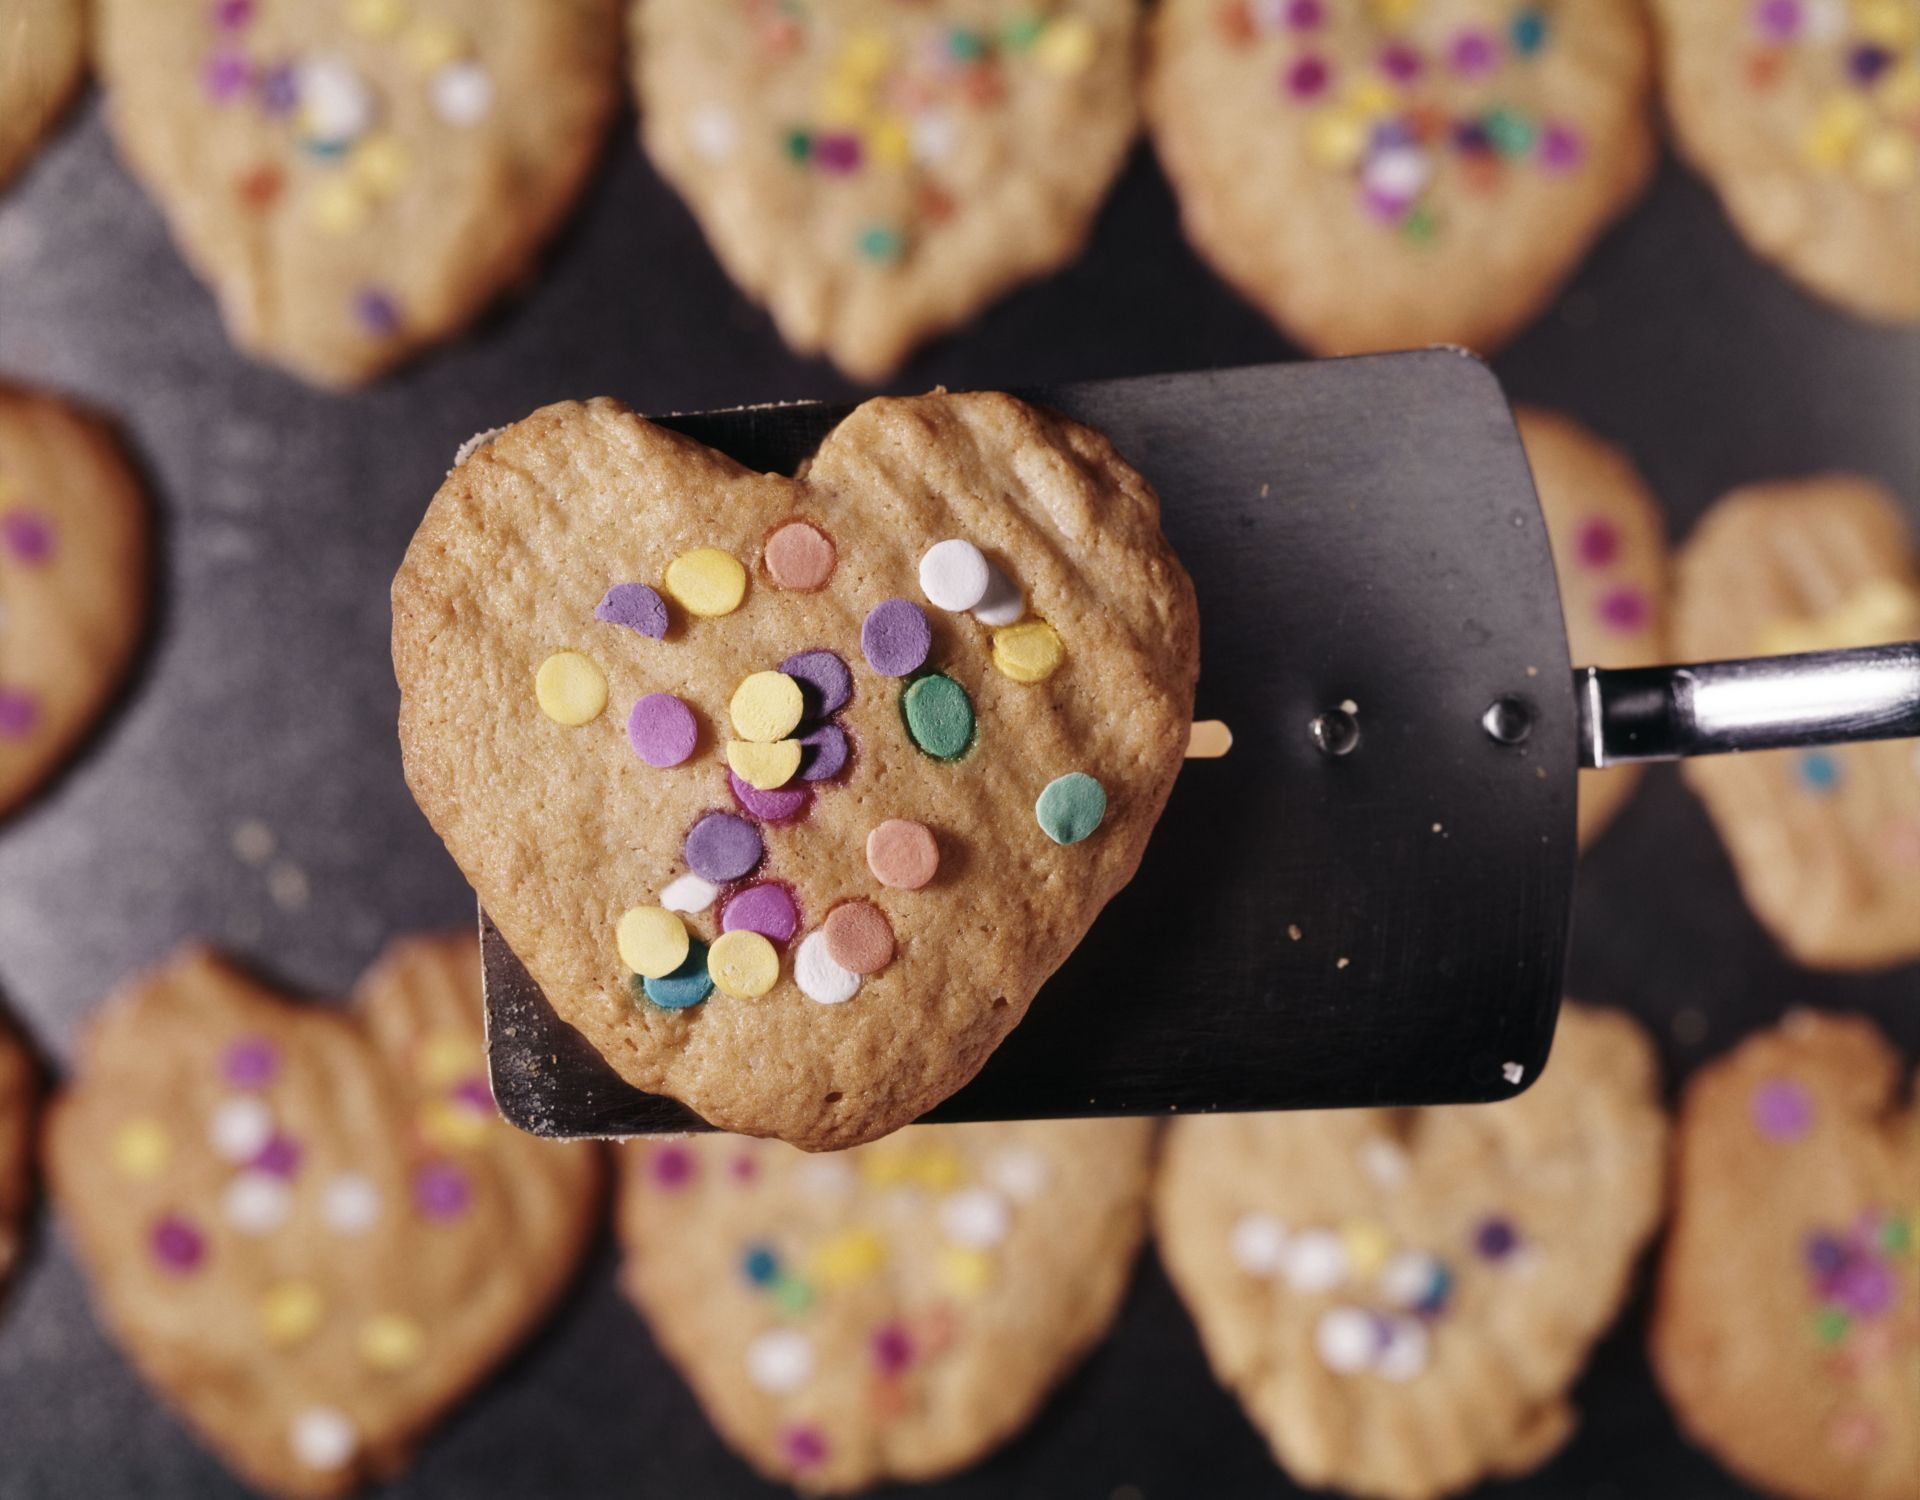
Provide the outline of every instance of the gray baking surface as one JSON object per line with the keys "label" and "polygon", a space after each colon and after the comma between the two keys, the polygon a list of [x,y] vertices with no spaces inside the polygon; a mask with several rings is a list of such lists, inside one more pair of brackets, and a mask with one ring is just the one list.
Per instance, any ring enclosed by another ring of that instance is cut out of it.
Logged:
{"label": "gray baking surface", "polygon": [[[121,708],[52,791],[0,830],[0,991],[57,1064],[100,995],[189,935],[216,941],[300,994],[338,995],[393,933],[472,922],[472,898],[405,793],[394,740],[385,589],[414,524],[460,439],[556,398],[611,393],[646,411],[858,394],[822,366],[793,359],[709,259],[688,216],[642,162],[624,120],[581,210],[535,283],[463,339],[362,395],[320,396],[229,351],[209,298],[170,248],[161,218],[114,160],[91,99],[0,205],[0,375],[65,389],[116,413],[158,499],[164,554],[155,640]],[[1702,187],[1669,162],[1649,196],[1604,243],[1557,305],[1495,365],[1514,398],[1561,406],[1634,452],[1681,536],[1713,497],[1737,482],[1844,466],[1878,475],[1920,506],[1920,335],[1867,328],[1815,304],[1747,254]],[[1817,975],[1791,967],[1744,909],[1713,831],[1672,771],[1660,769],[1586,862],[1577,905],[1571,992],[1632,1010],[1653,1026],[1673,1079],[1795,1003],[1864,1009],[1920,1056],[1920,970],[1869,977]],[[391,1496],[775,1495],[727,1452],[615,1290],[605,1247],[551,1325],[433,1437]],[[1143,151],[1107,208],[1087,258],[917,358],[894,389],[1020,385],[1287,358],[1296,352],[1199,265],[1180,240],[1166,186]],[[1019,1440],[975,1470],[919,1494],[1147,1499],[1292,1493],[1232,1401],[1213,1385],[1185,1316],[1149,1257],[1115,1330]],[[0,1322],[0,1498],[221,1497],[242,1492],[142,1388],[92,1322],[70,1253],[47,1221]],[[1680,1440],[1645,1367],[1643,1294],[1604,1346],[1575,1393],[1585,1421],[1567,1450],[1534,1476],[1489,1491],[1519,1497],[1733,1496],[1746,1491]],[[271,832],[271,855],[242,859],[235,833],[256,822]]]}

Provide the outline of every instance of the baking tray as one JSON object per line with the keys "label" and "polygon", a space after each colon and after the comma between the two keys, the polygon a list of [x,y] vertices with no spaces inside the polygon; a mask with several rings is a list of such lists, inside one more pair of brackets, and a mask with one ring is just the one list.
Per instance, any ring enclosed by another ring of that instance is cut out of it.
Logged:
{"label": "baking tray", "polygon": [[[71,391],[116,413],[161,505],[164,563],[154,645],[130,694],[81,759],[35,807],[0,829],[0,989],[57,1062],[99,995],[191,934],[217,941],[300,993],[340,994],[392,933],[472,922],[472,898],[405,793],[395,741],[385,588],[458,440],[558,397],[609,393],[654,412],[859,394],[820,365],[794,360],[708,258],[690,219],[639,158],[628,120],[542,276],[471,335],[367,393],[320,397],[229,352],[208,298],[170,250],[160,218],[113,159],[91,100],[0,206],[0,373]],[[1733,483],[1842,466],[1873,473],[1920,500],[1920,336],[1866,328],[1814,304],[1746,254],[1703,188],[1670,165],[1548,315],[1494,364],[1514,396],[1563,407],[1634,452],[1679,532]],[[1631,1009],[1651,1025],[1674,1079],[1794,1003],[1863,1009],[1920,1056],[1920,970],[1864,977],[1809,974],[1786,963],[1741,905],[1725,857],[1697,805],[1662,768],[1586,860],[1576,903],[1571,993]],[[441,1430],[391,1496],[774,1495],[718,1442],[615,1289],[606,1247],[548,1329]],[[1294,358],[1296,352],[1199,265],[1180,240],[1165,183],[1142,152],[1119,185],[1085,259],[1048,283],[1022,291],[913,363],[892,388],[1017,386]],[[1144,1500],[1293,1494],[1233,1402],[1209,1378],[1194,1335],[1150,1256],[1113,1333],[1024,1435],[977,1470],[914,1494]],[[68,1249],[47,1229],[0,1319],[0,1498],[212,1500],[243,1493],[148,1396],[93,1325]],[[1489,1492],[1531,1500],[1732,1497],[1746,1491],[1680,1440],[1645,1368],[1643,1306],[1636,1302],[1577,1388],[1582,1430],[1548,1467]]]}

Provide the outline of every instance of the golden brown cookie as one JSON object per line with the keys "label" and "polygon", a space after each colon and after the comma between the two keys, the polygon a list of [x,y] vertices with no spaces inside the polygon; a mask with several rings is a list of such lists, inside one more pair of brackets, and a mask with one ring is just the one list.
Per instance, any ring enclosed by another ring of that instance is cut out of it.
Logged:
{"label": "golden brown cookie", "polygon": [[182,252],[214,290],[235,343],[324,387],[357,385],[463,327],[503,290],[522,278],[583,184],[617,98],[619,54],[617,0],[99,0],[96,53],[117,145],[164,209]]}
{"label": "golden brown cookie", "polygon": [[[1715,757],[1685,763],[1685,777],[1702,798],[1731,855],[1748,903],[1797,961],[1818,968],[1872,970],[1920,958],[1920,755],[1911,739],[1850,746]],[[1725,497],[1703,519],[1679,558],[1675,612],[1675,648],[1685,660],[1731,659],[1920,639],[1920,577],[1911,530],[1894,498],[1870,480],[1829,475],[1746,487]]]}
{"label": "golden brown cookie", "polygon": [[535,1327],[580,1263],[596,1217],[602,1178],[597,1147],[533,1140],[498,1119],[485,1078],[476,943],[465,936],[399,941],[364,979],[352,1015],[295,1006],[202,951],[189,950],[131,984],[88,1028],[74,1082],[54,1105],[48,1128],[49,1181],[92,1285],[96,1309],[133,1363],[204,1441],[249,1482],[279,1495],[331,1497],[399,1471],[429,1430]]}
{"label": "golden brown cookie", "polygon": [[0,186],[4,186],[30,156],[45,131],[59,115],[79,83],[85,68],[85,18],[82,0],[9,0],[0,11]]}
{"label": "golden brown cookie", "polygon": [[838,0],[795,7],[776,0],[634,0],[631,11],[635,77],[647,153],[688,203],[732,279],[769,310],[787,343],[803,354],[823,353],[858,380],[881,380],[923,340],[958,325],[1015,285],[1058,268],[1078,253],[1136,131],[1135,80],[1138,10],[1134,0]]}
{"label": "golden brown cookie", "polygon": [[1099,434],[1001,394],[869,400],[832,431],[797,481],[750,471],[607,400],[547,407],[470,452],[436,495],[392,588],[405,772],[417,800],[554,1008],[637,1087],[678,1098],[718,1127],[831,1150],[907,1124],[970,1079],[1138,863],[1185,753],[1197,665],[1197,616],[1191,584],[1159,531],[1157,497]]}
{"label": "golden brown cookie", "polygon": [[1152,1126],[1144,1119],[923,1126],[844,1153],[810,1157],[781,1144],[718,1136],[625,1146],[619,1200],[624,1286],[726,1440],[766,1476],[811,1492],[845,1493],[884,1482],[929,1480],[974,1463],[1024,1428],[1053,1386],[1112,1322],[1143,1235]]}
{"label": "golden brown cookie", "polygon": [[97,718],[123,676],[145,625],[148,593],[148,525],[145,498],[106,425],[52,397],[0,384],[0,816],[21,804],[68,754]]}
{"label": "golden brown cookie", "polygon": [[1388,1500],[1427,1500],[1537,1467],[1564,1441],[1576,1419],[1566,1397],[1594,1342],[1620,1312],[1634,1265],[1661,1213],[1666,1133],[1652,1050],[1639,1028],[1621,1013],[1563,1006],[1551,1061],[1540,1081],[1524,1096],[1489,1106],[1198,1117],[1176,1120],[1167,1139],[1155,1199],[1155,1235],[1164,1264],[1197,1323],[1212,1366],[1299,1484]]}
{"label": "golden brown cookie", "polygon": [[1705,1069],[1690,1083],[1680,1117],[1674,1226],[1664,1253],[1650,1347],[1656,1372],[1685,1431],[1757,1488],[1796,1500],[1911,1500],[1920,1495],[1920,1112],[1904,1104],[1901,1062],[1869,1020],[1797,1012]]}
{"label": "golden brown cookie", "polygon": [[39,1096],[36,1070],[24,1043],[13,1032],[5,1017],[0,1015],[0,1295],[4,1292],[21,1251],[32,1198],[32,1167]]}
{"label": "golden brown cookie", "polygon": [[1859,315],[1890,321],[1920,321],[1920,5],[1911,0],[1656,0],[1654,11],[1661,27],[1665,100],[1680,151],[1713,183],[1734,222],[1754,250],[1819,295]]}
{"label": "golden brown cookie", "polygon": [[1541,311],[1606,225],[1641,191],[1655,157],[1648,103],[1653,59],[1639,5],[1607,0],[1162,0],[1152,24],[1145,87],[1149,130],[1179,199],[1186,234],[1217,271],[1311,350],[1337,354],[1455,342],[1487,353]]}
{"label": "golden brown cookie", "polygon": [[[1575,666],[1630,667],[1667,662],[1667,551],[1660,509],[1627,455],[1566,416],[1541,409],[1523,408],[1515,412],[1554,553],[1570,651]],[[1589,844],[1622,808],[1638,783],[1642,768],[1631,766],[1579,774],[1578,836],[1582,848]]]}

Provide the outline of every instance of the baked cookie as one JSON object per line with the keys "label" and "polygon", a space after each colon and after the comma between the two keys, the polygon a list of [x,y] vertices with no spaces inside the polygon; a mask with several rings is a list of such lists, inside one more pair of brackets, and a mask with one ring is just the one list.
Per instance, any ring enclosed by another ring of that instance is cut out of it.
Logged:
{"label": "baked cookie", "polygon": [[1218,272],[1311,350],[1341,354],[1451,342],[1489,353],[1542,310],[1603,228],[1641,191],[1655,156],[1649,109],[1651,50],[1639,6],[1610,0],[1162,0],[1152,26],[1145,95],[1150,130],[1178,196],[1187,235]]}
{"label": "baked cookie", "polygon": [[25,1046],[14,1034],[4,1017],[0,1017],[0,1294],[4,1292],[23,1245],[25,1226],[32,1200],[32,1163],[39,1094],[34,1066]]}
{"label": "baked cookie", "polygon": [[75,1081],[54,1104],[48,1127],[48,1176],[105,1320],[134,1364],[205,1442],[253,1485],[283,1496],[335,1496],[400,1470],[428,1430],[538,1323],[579,1264],[595,1222],[602,1177],[597,1147],[534,1140],[498,1120],[484,1074],[477,946],[464,936],[400,941],[363,980],[354,1016],[292,1005],[202,951],[189,950],[130,985],[88,1029]]}
{"label": "baked cookie", "polygon": [[890,1481],[926,1481],[976,1462],[1025,1427],[1053,1386],[1112,1322],[1144,1232],[1152,1125],[1143,1119],[923,1126],[843,1154],[809,1157],[782,1144],[719,1136],[624,1146],[619,1209],[625,1288],[725,1439],[763,1474],[811,1492],[847,1492]]}
{"label": "baked cookie", "polygon": [[1920,1112],[1901,1105],[1900,1061],[1869,1021],[1798,1012],[1701,1071],[1689,1085],[1679,1121],[1674,1226],[1665,1248],[1651,1340],[1654,1368],[1684,1429],[1727,1465],[1762,1490],[1798,1500],[1911,1500],[1920,1495]]}
{"label": "baked cookie", "polygon": [[1170,1129],[1154,1201],[1160,1257],[1197,1323],[1212,1366],[1299,1484],[1389,1500],[1420,1500],[1458,1492],[1489,1476],[1517,1476],[1546,1461],[1576,1421],[1566,1396],[1592,1345],[1620,1311],[1634,1266],[1660,1215],[1666,1131],[1650,1044],[1624,1014],[1563,1006],[1550,1066],[1529,1093],[1497,1105],[1181,1118]]}
{"label": "baked cookie", "polygon": [[[1669,660],[1666,638],[1667,551],[1660,509],[1628,456],[1566,415],[1524,407],[1515,413],[1554,553],[1570,651],[1576,667],[1620,668],[1659,664]],[[1578,838],[1583,848],[1613,819],[1639,782],[1641,767],[1626,766],[1579,773]]]}
{"label": "baked cookie", "polygon": [[404,768],[416,799],[553,1007],[637,1087],[681,1100],[717,1127],[821,1150],[857,1144],[908,1123],[970,1079],[1138,863],[1185,753],[1198,666],[1193,586],[1159,532],[1157,497],[1097,432],[997,393],[867,401],[829,434],[798,480],[755,473],[608,400],[547,407],[474,448],[437,493],[392,588]]}
{"label": "baked cookie", "polygon": [[85,34],[83,0],[9,0],[0,15],[0,186],[4,185],[30,156],[45,131],[59,115],[81,81],[85,64]]}
{"label": "baked cookie", "polygon": [[[1684,773],[1718,827],[1753,911],[1797,961],[1815,968],[1858,970],[1886,967],[1920,958],[1920,758],[1912,740],[1722,756],[1685,762]],[[1734,659],[1920,639],[1920,567],[1910,530],[1895,500],[1875,483],[1844,475],[1748,486],[1723,498],[1701,522],[1678,559],[1674,646],[1684,660]]]}
{"label": "baked cookie", "polygon": [[826,0],[800,7],[777,0],[635,0],[632,9],[634,63],[645,147],[659,170],[685,198],[733,281],[768,309],[786,341],[800,354],[825,354],[857,380],[879,381],[926,338],[957,326],[1013,286],[1063,265],[1078,253],[1137,130],[1135,84],[1138,8],[1133,0]]}
{"label": "baked cookie", "polygon": [[1736,226],[1754,249],[1817,294],[1859,315],[1890,321],[1920,321],[1920,7],[1911,0],[1656,0],[1654,10],[1662,32],[1665,101],[1680,151],[1714,184]]}
{"label": "baked cookie", "polygon": [[144,496],[106,425],[57,399],[0,383],[0,816],[18,806],[68,754],[97,718],[124,674],[145,625],[149,574],[147,513]]}
{"label": "baked cookie", "polygon": [[618,96],[617,0],[98,0],[96,52],[117,145],[165,211],[182,252],[217,294],[231,337],[246,351],[326,387],[359,384],[464,326],[499,293],[529,272],[539,249],[582,187]]}

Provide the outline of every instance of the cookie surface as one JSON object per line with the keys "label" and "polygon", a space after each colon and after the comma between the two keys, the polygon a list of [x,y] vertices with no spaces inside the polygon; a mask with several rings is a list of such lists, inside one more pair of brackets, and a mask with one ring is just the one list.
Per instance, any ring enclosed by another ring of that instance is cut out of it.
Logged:
{"label": "cookie surface", "polygon": [[0,18],[0,186],[4,186],[21,167],[71,97],[85,70],[85,20],[82,0],[10,0]]}
{"label": "cookie surface", "polygon": [[1684,1429],[1736,1472],[1769,1493],[1805,1500],[1910,1500],[1920,1493],[1920,1113],[1902,1104],[1902,1063],[1870,1021],[1798,1011],[1702,1071],[1689,1085],[1679,1122],[1674,1226],[1665,1247],[1651,1341],[1654,1368]]}
{"label": "cookie surface", "polygon": [[1124,1292],[1144,1229],[1152,1124],[1142,1119],[921,1126],[842,1154],[809,1157],[781,1144],[718,1136],[624,1146],[620,1209],[624,1286],[726,1440],[765,1474],[811,1491],[847,1492],[885,1481],[927,1480],[974,1463],[1025,1426],[1054,1385],[1109,1325]]}
{"label": "cookie surface", "polygon": [[[1573,665],[1617,668],[1659,664],[1667,661],[1667,550],[1661,511],[1628,456],[1569,417],[1537,408],[1521,408],[1515,413],[1553,549]],[[1589,844],[1628,801],[1643,772],[1639,766],[1625,766],[1579,773],[1578,835],[1582,848]]]}
{"label": "cookie surface", "polygon": [[148,525],[145,498],[106,426],[55,398],[0,384],[0,817],[15,808],[40,785],[93,724],[123,676],[146,622],[148,590]]}
{"label": "cookie surface", "polygon": [[828,0],[802,7],[761,0],[636,0],[632,7],[634,65],[647,153],[688,203],[733,281],[768,308],[786,341],[802,354],[824,353],[856,379],[880,380],[924,339],[960,324],[1017,283],[1051,271],[1076,255],[1135,134],[1138,7],[1130,0]]}
{"label": "cookie surface", "polygon": [[1351,0],[1165,0],[1152,23],[1146,84],[1148,127],[1179,199],[1187,236],[1218,272],[1310,350],[1331,355],[1455,342],[1488,353],[1541,311],[1602,229],[1640,192],[1653,163],[1650,44],[1639,8],[1613,0]]}
{"label": "cookie surface", "polygon": [[716,1126],[823,1150],[852,1145],[908,1123],[970,1078],[1136,866],[1184,756],[1197,666],[1197,616],[1191,583],[1159,532],[1157,497],[1097,433],[999,394],[870,400],[830,433],[798,481],[753,473],[606,400],[546,407],[473,452],[436,495],[392,589],[402,748],[412,792],[549,1002],[635,1086],[682,1100]]}
{"label": "cookie surface", "polygon": [[1862,316],[1905,323],[1920,320],[1920,7],[1907,0],[1655,0],[1654,11],[1661,29],[1665,103],[1680,151],[1713,183],[1734,223],[1754,250],[1819,295]]}
{"label": "cookie surface", "polygon": [[353,386],[460,328],[525,272],[584,181],[617,98],[617,0],[101,0],[96,51],[117,146],[162,206],[182,253],[215,291],[230,335],[241,348],[323,386]]}
{"label": "cookie surface", "polygon": [[1570,1432],[1575,1417],[1565,1397],[1595,1341],[1621,1309],[1635,1261],[1660,1216],[1666,1132],[1650,1044],[1624,1014],[1564,1005],[1549,1066],[1531,1091],[1502,1104],[1409,1111],[1365,1110],[1182,1118],[1170,1128],[1154,1198],[1155,1235],[1164,1264],[1197,1323],[1212,1366],[1299,1484],[1394,1500],[1421,1500],[1457,1492],[1488,1476],[1520,1475],[1544,1461]]}
{"label": "cookie surface", "polygon": [[[1682,771],[1718,826],[1752,910],[1798,962],[1822,969],[1884,968],[1920,957],[1920,765],[1912,740],[1846,746],[1713,757],[1686,762]],[[1716,660],[1841,648],[1920,638],[1920,568],[1910,527],[1892,496],[1870,481],[1840,474],[1751,486],[1726,496],[1704,517],[1678,559],[1674,643],[1681,660]]]}
{"label": "cookie surface", "polygon": [[88,1028],[75,1081],[54,1105],[48,1128],[49,1181],[91,1282],[96,1310],[134,1364],[210,1447],[251,1483],[280,1495],[333,1496],[399,1470],[428,1429],[533,1328],[570,1277],[589,1241],[601,1190],[597,1147],[532,1140],[497,1118],[484,1075],[477,946],[465,936],[400,941],[363,980],[355,1015],[294,1006],[201,951],[189,950],[133,984]]}
{"label": "cookie surface", "polygon": [[0,1295],[4,1295],[9,1278],[19,1258],[32,1199],[32,1166],[39,1095],[35,1068],[23,1042],[14,1033],[4,1018],[0,1018]]}

